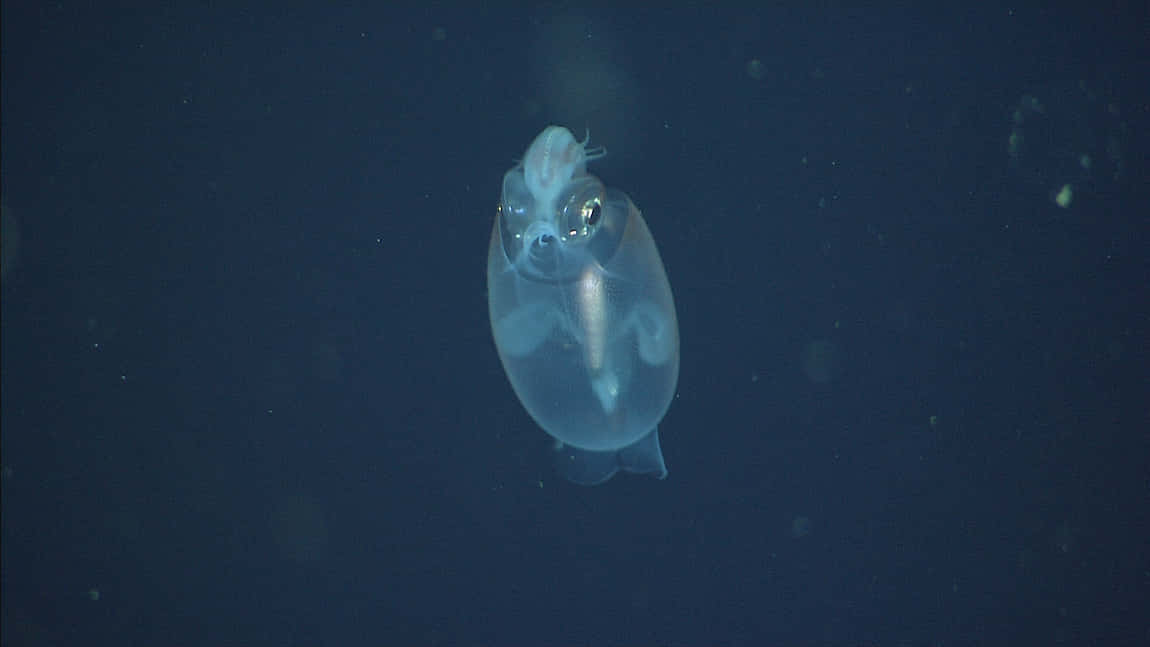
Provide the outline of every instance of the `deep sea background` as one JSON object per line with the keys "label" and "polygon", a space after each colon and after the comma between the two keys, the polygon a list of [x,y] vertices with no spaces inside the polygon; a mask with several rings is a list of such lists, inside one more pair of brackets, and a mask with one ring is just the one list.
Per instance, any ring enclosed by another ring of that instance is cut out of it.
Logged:
{"label": "deep sea background", "polygon": [[[1150,642],[1150,298],[1150,185],[1147,168],[1150,79],[1147,8],[874,7],[792,3],[627,9],[583,2],[479,8],[371,3],[97,3],[68,1],[2,3],[2,588],[4,646],[743,645],[1132,645]],[[623,475],[592,489],[567,484],[552,473],[550,439],[531,422],[508,385],[489,334],[484,263],[502,176],[542,128],[554,122],[608,147],[594,172],[630,194],[652,228],[675,293],[683,350],[678,395],[659,429],[670,474],[666,481]]]}

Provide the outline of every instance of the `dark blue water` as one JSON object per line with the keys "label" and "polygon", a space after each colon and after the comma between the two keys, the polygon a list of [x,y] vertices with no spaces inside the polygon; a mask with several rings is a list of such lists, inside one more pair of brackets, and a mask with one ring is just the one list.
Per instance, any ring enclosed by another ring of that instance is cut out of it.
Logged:
{"label": "dark blue water", "polygon": [[[1148,378],[1147,77],[1146,14],[1013,10],[669,9],[628,12],[585,7],[481,10],[238,6],[147,5],[121,11],[98,3],[4,3],[2,21],[3,318],[2,323],[2,628],[4,645],[899,645],[1142,644],[1150,635]],[[600,488],[573,487],[552,473],[549,438],[529,420],[506,382],[489,334],[483,268],[501,177],[544,125],[563,124],[609,149],[596,172],[636,200],[656,238],[674,290],[683,340],[679,393],[660,429],[670,478],[618,477]]]}

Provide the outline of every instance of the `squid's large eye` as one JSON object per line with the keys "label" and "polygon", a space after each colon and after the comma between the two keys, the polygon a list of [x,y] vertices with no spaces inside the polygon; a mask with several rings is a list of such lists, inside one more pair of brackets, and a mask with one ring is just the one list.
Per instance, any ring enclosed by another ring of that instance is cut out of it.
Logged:
{"label": "squid's large eye", "polygon": [[571,181],[568,185],[568,192],[561,201],[559,220],[568,239],[582,238],[591,234],[602,221],[602,202],[605,192],[602,184],[595,177],[586,175]]}

